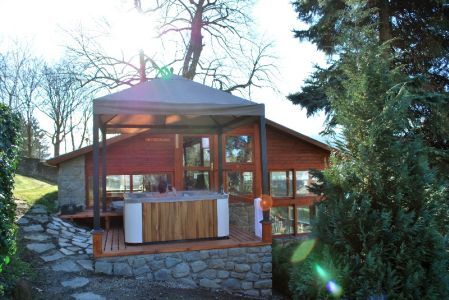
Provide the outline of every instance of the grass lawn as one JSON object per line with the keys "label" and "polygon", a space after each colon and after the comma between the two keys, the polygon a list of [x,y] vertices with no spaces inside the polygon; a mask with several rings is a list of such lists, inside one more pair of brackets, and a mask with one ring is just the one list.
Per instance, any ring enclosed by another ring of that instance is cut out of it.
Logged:
{"label": "grass lawn", "polygon": [[56,210],[57,190],[57,185],[52,184],[32,178],[20,175],[17,174],[14,179],[15,181],[13,193],[14,197],[25,201],[31,205],[36,204],[34,203],[45,205],[50,212],[54,212]]}

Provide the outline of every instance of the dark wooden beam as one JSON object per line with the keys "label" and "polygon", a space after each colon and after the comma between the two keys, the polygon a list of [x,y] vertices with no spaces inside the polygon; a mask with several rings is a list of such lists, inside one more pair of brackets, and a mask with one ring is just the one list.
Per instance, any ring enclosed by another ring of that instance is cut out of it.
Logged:
{"label": "dark wooden beam", "polygon": [[203,125],[160,125],[156,124],[152,125],[148,124],[106,124],[106,128],[127,128],[148,129],[213,129],[217,130],[217,126]]}
{"label": "dark wooden beam", "polygon": [[218,135],[218,146],[217,144],[218,151],[218,182],[219,192],[224,192],[223,173],[223,148],[222,137],[223,137],[221,128],[220,130],[219,128]]}
{"label": "dark wooden beam", "polygon": [[102,138],[102,156],[101,154],[102,162],[102,211],[105,212],[106,210],[106,196],[107,198],[106,191],[106,179],[107,173],[106,175],[107,159],[107,152],[106,133],[106,129],[103,124],[103,126],[101,126]]}
{"label": "dark wooden beam", "polygon": [[242,117],[237,117],[233,120],[226,123],[222,126],[223,130],[223,132],[226,132],[231,130],[242,126],[247,124],[254,123],[256,120],[257,122],[257,117],[247,116],[240,116]]}
{"label": "dark wooden beam", "polygon": [[[259,133],[260,139],[259,137],[260,142],[261,166],[262,188],[262,194],[264,194],[268,195],[269,193],[268,179],[267,156],[266,132],[266,121],[265,116],[260,116],[259,119]],[[269,210],[263,212],[264,220],[265,221],[269,221]]]}
{"label": "dark wooden beam", "polygon": [[94,114],[93,119],[93,187],[94,209],[94,231],[101,230],[100,220],[99,197],[99,135],[100,117]]}

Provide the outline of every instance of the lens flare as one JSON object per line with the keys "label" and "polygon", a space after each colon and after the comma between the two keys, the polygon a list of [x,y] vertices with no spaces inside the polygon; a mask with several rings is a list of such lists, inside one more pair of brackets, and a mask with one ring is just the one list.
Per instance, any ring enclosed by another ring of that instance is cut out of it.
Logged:
{"label": "lens flare", "polygon": [[330,276],[328,272],[323,269],[320,265],[316,264],[315,267],[315,269],[319,276],[322,280],[327,281],[330,279]]}
{"label": "lens flare", "polygon": [[316,243],[316,239],[309,239],[311,240],[306,240],[301,243],[295,250],[292,256],[291,261],[291,262],[295,263],[303,261],[310,254],[314,247]]}
{"label": "lens flare", "polygon": [[337,297],[341,296],[342,292],[342,290],[341,286],[340,286],[332,280],[326,284],[326,288],[333,296]]}
{"label": "lens flare", "polygon": [[322,282],[325,283],[326,290],[333,296],[337,298],[338,298],[343,294],[343,290],[341,286],[336,283],[329,272],[328,272],[318,264],[315,264],[315,270],[317,273]]}

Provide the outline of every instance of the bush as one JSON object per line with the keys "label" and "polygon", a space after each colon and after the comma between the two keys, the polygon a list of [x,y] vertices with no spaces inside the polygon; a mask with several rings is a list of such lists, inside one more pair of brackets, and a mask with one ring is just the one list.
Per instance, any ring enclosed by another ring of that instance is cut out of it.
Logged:
{"label": "bush", "polygon": [[[10,263],[11,257],[16,253],[16,245],[15,238],[16,234],[15,217],[15,205],[12,194],[14,179],[14,175],[17,165],[17,160],[20,142],[20,120],[18,116],[10,110],[7,106],[0,104],[0,274],[4,266]],[[3,291],[3,285],[4,279],[2,274],[0,285],[0,296]]]}
{"label": "bush", "polygon": [[298,244],[298,242],[291,243],[286,246],[281,245],[280,243],[273,239],[272,250],[272,271],[273,289],[274,289],[281,293],[291,296],[291,293],[289,289],[290,273],[292,265],[291,260],[294,251]]}

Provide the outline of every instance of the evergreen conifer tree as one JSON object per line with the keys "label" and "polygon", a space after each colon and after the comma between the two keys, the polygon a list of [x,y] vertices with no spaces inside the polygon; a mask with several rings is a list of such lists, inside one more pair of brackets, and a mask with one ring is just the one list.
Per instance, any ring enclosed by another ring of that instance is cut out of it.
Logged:
{"label": "evergreen conifer tree", "polygon": [[[341,126],[341,135],[329,169],[316,174],[320,182],[311,189],[324,196],[318,207],[318,213],[313,231],[317,243],[309,257],[294,266],[290,286],[296,298],[344,296],[349,299],[405,299],[445,299],[449,298],[448,275],[448,258],[443,238],[438,229],[440,225],[436,217],[441,213],[441,205],[447,198],[447,192],[429,163],[429,149],[418,130],[423,119],[413,117],[409,112],[411,106],[422,97],[432,99],[437,111],[439,101],[444,101],[438,94],[426,92],[418,81],[402,74],[398,68],[393,68],[387,45],[379,46],[370,27],[358,27],[346,28],[347,42],[340,57],[340,75],[335,78],[340,81],[338,90],[327,88],[326,93],[332,107],[335,119]],[[355,16],[361,13],[356,6],[346,13]]]}

